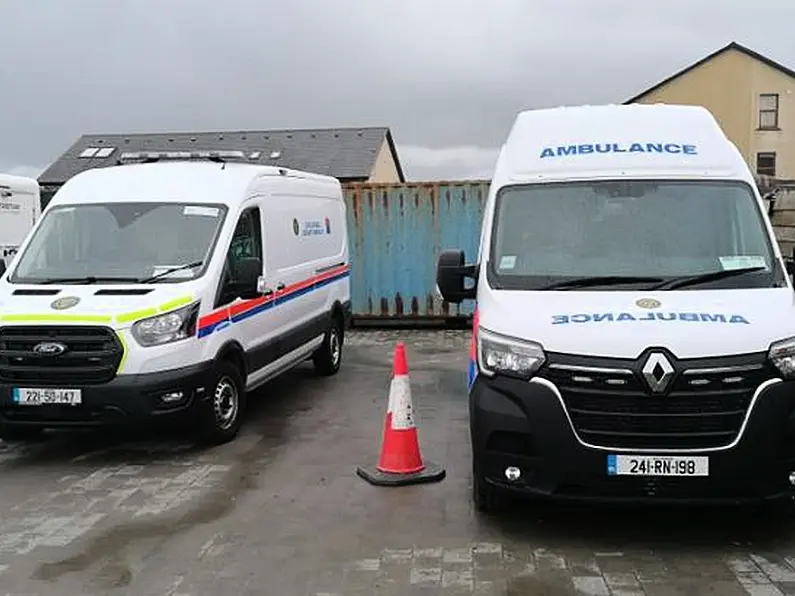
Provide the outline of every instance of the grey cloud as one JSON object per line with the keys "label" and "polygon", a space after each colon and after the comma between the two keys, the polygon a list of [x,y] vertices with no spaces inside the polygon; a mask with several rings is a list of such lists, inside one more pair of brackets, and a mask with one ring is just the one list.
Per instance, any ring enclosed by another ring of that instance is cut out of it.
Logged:
{"label": "grey cloud", "polygon": [[[518,109],[568,104],[619,102],[733,39],[795,67],[795,51],[789,31],[795,19],[795,4],[790,0],[767,0],[763,14],[756,3],[719,0],[670,0],[652,5],[631,0],[488,0],[290,0],[227,0],[224,4],[207,0],[140,0],[109,3],[101,0],[38,0],[34,2],[3,2],[0,9],[5,34],[0,39],[0,88],[4,93],[0,118],[0,168],[45,166],[83,132],[373,125],[390,125],[399,145],[440,150],[465,146],[482,147],[484,157],[502,141]],[[447,177],[472,165],[436,159],[405,164],[411,175]],[[430,153],[407,149],[405,159],[421,160]]]}

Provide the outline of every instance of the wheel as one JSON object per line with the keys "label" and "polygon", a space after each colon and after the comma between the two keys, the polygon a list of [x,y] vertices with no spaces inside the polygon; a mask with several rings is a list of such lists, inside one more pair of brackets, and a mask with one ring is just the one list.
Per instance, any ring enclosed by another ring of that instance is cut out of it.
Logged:
{"label": "wheel", "polygon": [[8,441],[19,441],[34,440],[40,438],[43,433],[44,429],[40,427],[16,426],[3,426],[0,430],[0,439]]}
{"label": "wheel", "polygon": [[508,506],[508,498],[504,492],[497,488],[487,483],[483,477],[478,471],[478,466],[473,463],[472,486],[472,494],[473,502],[477,511],[483,513],[496,513]]}
{"label": "wheel", "polygon": [[200,442],[207,445],[217,445],[228,442],[236,437],[241,427],[246,403],[245,387],[242,375],[238,367],[228,360],[221,360],[216,367],[211,384],[208,388],[209,398],[200,405],[200,417],[198,431]]}
{"label": "wheel", "polygon": [[342,322],[340,316],[333,316],[331,323],[324,337],[323,342],[313,355],[312,359],[316,372],[323,376],[330,376],[336,374],[339,370],[341,365],[344,335]]}

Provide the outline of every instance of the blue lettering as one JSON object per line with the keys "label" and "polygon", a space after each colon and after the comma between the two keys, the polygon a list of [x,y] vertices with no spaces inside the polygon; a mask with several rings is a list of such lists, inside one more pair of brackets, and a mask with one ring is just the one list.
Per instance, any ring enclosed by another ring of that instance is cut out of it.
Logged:
{"label": "blue lettering", "polygon": [[626,152],[626,150],[622,148],[621,148],[619,144],[613,144],[612,147],[612,151],[616,153],[621,153]]}
{"label": "blue lettering", "polygon": [[614,319],[613,314],[611,313],[603,313],[599,314],[594,314],[593,317],[593,321],[595,322],[604,321],[602,320],[609,321],[613,321]]}
{"label": "blue lettering", "polygon": [[718,313],[672,312],[660,312],[654,313],[646,312],[632,313],[628,312],[610,313],[579,313],[568,315],[552,315],[552,324],[587,323],[626,321],[666,321],[699,322],[739,324],[751,324],[743,315],[730,315]]}
{"label": "blue lettering", "polygon": [[609,144],[601,145],[603,144],[597,144],[595,148],[598,153],[608,153],[612,150]]}
{"label": "blue lettering", "polygon": [[683,153],[690,155],[696,155],[697,153],[696,147],[693,145],[683,145],[682,147]]}
{"label": "blue lettering", "polygon": [[556,156],[555,155],[552,149],[547,147],[543,149],[540,158],[552,157]]}
{"label": "blue lettering", "polygon": [[594,152],[594,146],[591,144],[582,144],[584,145],[579,145],[578,150],[579,150],[579,154],[589,154]]}
{"label": "blue lettering", "polygon": [[659,153],[663,153],[663,145],[660,143],[648,143],[646,146],[646,151],[651,153],[654,152]]}
{"label": "blue lettering", "polygon": [[630,147],[629,152],[644,152],[644,150],[643,146],[639,143],[633,143]]}
{"label": "blue lettering", "polygon": [[677,154],[681,152],[681,147],[677,144],[669,143],[664,146],[665,151],[668,153],[672,153]]}
{"label": "blue lettering", "polygon": [[711,314],[703,313],[699,316],[701,316],[701,320],[707,322],[707,321],[714,322],[721,322],[726,323],[725,315],[719,314]]}
{"label": "blue lettering", "polygon": [[572,155],[577,155],[577,145],[571,145],[569,146],[559,146],[557,149],[557,156]]}

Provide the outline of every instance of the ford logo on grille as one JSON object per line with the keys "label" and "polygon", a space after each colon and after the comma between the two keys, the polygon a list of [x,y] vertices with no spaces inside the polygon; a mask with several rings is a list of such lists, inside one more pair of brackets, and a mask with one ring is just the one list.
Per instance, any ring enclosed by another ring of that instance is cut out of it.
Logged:
{"label": "ford logo on grille", "polygon": [[37,344],[33,348],[33,352],[40,355],[55,356],[63,354],[67,351],[67,346],[58,342],[42,342]]}

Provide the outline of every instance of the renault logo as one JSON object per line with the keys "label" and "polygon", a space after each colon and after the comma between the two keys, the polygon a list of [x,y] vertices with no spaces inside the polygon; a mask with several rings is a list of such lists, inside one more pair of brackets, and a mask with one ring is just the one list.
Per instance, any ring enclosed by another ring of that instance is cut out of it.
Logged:
{"label": "renault logo", "polygon": [[42,342],[37,344],[33,348],[33,352],[40,355],[47,356],[55,356],[60,355],[66,352],[67,348],[64,344],[57,342]]}
{"label": "renault logo", "polygon": [[641,370],[643,377],[651,390],[655,393],[663,392],[667,388],[675,373],[673,366],[663,354],[659,353],[651,353],[645,363]]}

